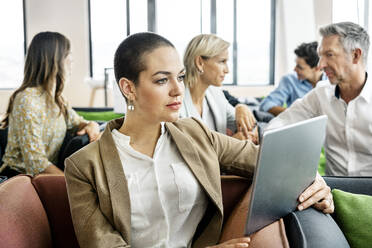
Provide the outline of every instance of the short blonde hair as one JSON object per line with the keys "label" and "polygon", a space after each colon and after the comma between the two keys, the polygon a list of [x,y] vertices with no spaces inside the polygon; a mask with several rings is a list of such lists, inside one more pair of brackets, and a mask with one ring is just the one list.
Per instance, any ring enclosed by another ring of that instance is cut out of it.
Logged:
{"label": "short blonde hair", "polygon": [[192,39],[189,43],[185,51],[183,60],[186,71],[185,77],[184,81],[187,87],[191,87],[196,84],[198,75],[198,70],[195,64],[195,58],[199,56],[206,58],[211,58],[220,54],[230,47],[230,43],[224,40],[213,34],[200,34]]}

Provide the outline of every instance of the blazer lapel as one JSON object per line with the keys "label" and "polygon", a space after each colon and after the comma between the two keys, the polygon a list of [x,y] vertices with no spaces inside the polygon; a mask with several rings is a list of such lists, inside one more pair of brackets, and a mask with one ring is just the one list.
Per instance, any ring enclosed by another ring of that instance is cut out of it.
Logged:
{"label": "blazer lapel", "polygon": [[190,91],[188,87],[186,87],[185,90],[183,105],[185,112],[185,116],[181,116],[184,117],[194,117],[202,121],[200,116],[195,107],[193,103]]}
{"label": "blazer lapel", "polygon": [[113,213],[113,218],[115,226],[119,228],[121,233],[124,235],[124,239],[130,243],[131,218],[130,203],[130,199],[127,182],[123,169],[122,165],[116,146],[112,137],[111,131],[115,128],[120,128],[124,118],[121,118],[111,122],[107,125],[99,141],[99,147],[103,165],[110,193]]}
{"label": "blazer lapel", "polygon": [[209,107],[214,118],[216,128],[216,132],[217,131],[221,133],[226,134],[226,109],[221,106],[221,105],[216,97],[219,97],[212,94],[210,87],[214,87],[212,86],[211,86],[207,89],[206,94],[206,99]]}
{"label": "blazer lapel", "polygon": [[178,129],[171,123],[167,123],[165,124],[171,135],[181,155],[187,164],[190,168],[194,175],[206,192],[209,197],[219,209],[221,211],[221,215],[223,213],[222,200],[220,199],[220,195],[212,186],[209,181],[204,169],[197,151],[194,146],[191,140],[186,136]]}

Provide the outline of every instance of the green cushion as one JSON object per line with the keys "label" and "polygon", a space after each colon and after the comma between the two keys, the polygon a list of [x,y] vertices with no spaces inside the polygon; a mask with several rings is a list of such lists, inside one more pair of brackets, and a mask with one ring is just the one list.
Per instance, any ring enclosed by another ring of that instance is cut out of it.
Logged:
{"label": "green cushion", "polygon": [[354,194],[342,191],[337,189],[333,189],[332,192],[334,200],[335,209],[335,213],[336,219],[340,227],[352,248],[357,248],[372,247],[372,196],[359,194]]}
{"label": "green cushion", "polygon": [[325,174],[325,168],[326,160],[325,158],[324,149],[322,149],[322,153],[321,151],[318,167],[318,173],[322,176],[326,175]]}
{"label": "green cushion", "polygon": [[114,113],[113,111],[102,111],[92,112],[78,111],[76,112],[84,118],[84,119],[94,121],[109,121],[113,119],[119,118],[123,116],[123,114]]}

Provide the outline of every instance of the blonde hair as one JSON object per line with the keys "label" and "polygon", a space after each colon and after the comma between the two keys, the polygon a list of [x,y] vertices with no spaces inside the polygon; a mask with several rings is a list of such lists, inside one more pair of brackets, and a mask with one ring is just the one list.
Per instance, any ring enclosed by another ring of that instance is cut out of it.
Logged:
{"label": "blonde hair", "polygon": [[208,59],[218,55],[225,51],[228,47],[229,49],[230,43],[224,40],[213,34],[202,34],[193,38],[189,43],[185,51],[183,60],[186,71],[185,78],[184,83],[185,81],[186,86],[190,88],[194,86],[197,82],[198,74],[199,73],[195,63],[195,58],[200,56],[204,59]]}

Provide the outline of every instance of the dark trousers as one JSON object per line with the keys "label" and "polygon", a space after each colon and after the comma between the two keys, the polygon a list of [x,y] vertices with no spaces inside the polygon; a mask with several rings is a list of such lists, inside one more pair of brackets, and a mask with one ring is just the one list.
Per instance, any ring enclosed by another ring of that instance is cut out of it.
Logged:
{"label": "dark trousers", "polygon": [[6,167],[0,174],[0,176],[4,177],[4,176],[8,178],[8,179],[17,175],[21,173],[15,170],[10,168],[11,167]]}

